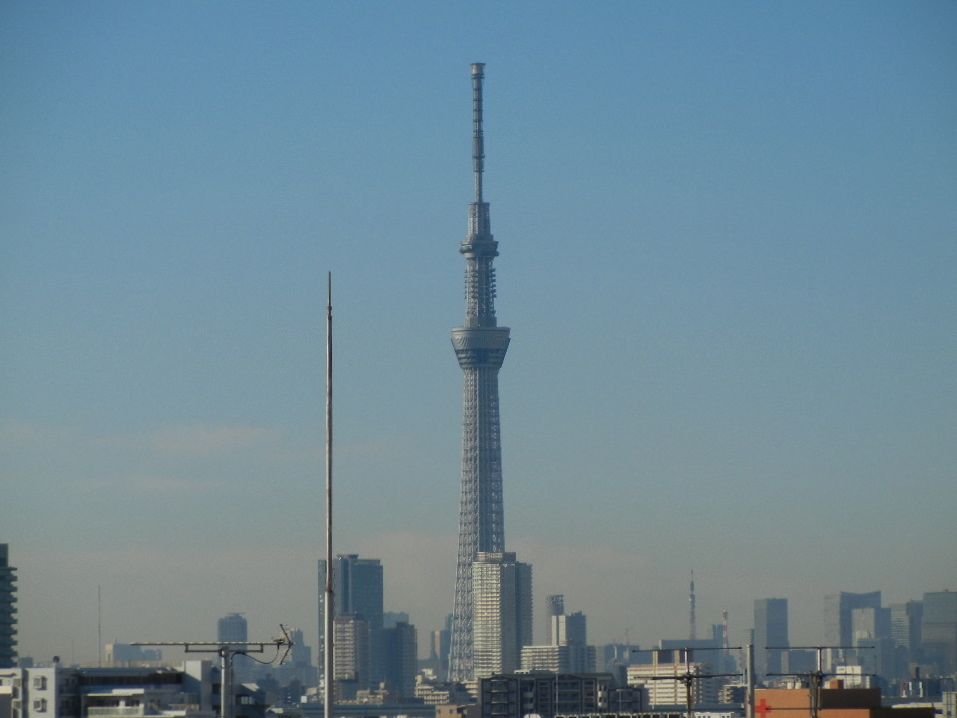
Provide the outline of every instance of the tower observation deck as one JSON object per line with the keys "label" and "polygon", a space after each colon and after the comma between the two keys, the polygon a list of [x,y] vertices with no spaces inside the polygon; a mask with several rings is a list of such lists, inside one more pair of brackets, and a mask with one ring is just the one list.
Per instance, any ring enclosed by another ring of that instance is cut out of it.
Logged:
{"label": "tower observation deck", "polygon": [[473,617],[472,564],[479,552],[504,552],[504,531],[498,377],[509,342],[509,328],[497,326],[494,304],[496,290],[493,260],[498,254],[498,244],[491,235],[489,205],[483,198],[484,144],[482,123],[484,63],[471,64],[473,107],[473,169],[476,200],[469,205],[468,232],[459,249],[466,259],[465,289],[466,309],[465,324],[452,330],[452,344],[464,377],[463,406],[463,440],[459,534],[449,673],[450,680],[463,681],[473,678]]}

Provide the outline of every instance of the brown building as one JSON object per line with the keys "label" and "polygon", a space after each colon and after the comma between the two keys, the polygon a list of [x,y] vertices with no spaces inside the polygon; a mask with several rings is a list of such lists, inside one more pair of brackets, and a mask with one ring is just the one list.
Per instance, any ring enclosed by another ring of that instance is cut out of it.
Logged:
{"label": "brown building", "polygon": [[436,718],[480,718],[481,714],[481,710],[478,704],[455,705],[453,704],[440,704],[435,707],[435,714]]}
{"label": "brown building", "polygon": [[[930,708],[892,708],[882,706],[880,688],[843,688],[838,681],[833,681],[830,686],[821,690],[819,713],[818,718],[934,718],[934,711]],[[756,689],[755,694],[754,718],[811,718],[811,694],[809,689]]]}

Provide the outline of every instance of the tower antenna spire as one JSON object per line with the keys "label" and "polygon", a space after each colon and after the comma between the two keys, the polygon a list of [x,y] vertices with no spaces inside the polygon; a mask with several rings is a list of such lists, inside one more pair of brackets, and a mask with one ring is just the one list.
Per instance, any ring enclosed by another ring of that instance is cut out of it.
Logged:
{"label": "tower antenna spire", "polygon": [[473,168],[475,188],[475,203],[483,203],[484,142],[483,127],[483,93],[484,63],[472,63],[471,70],[473,97]]}
{"label": "tower antenna spire", "polygon": [[498,244],[491,233],[489,204],[483,200],[484,140],[482,130],[482,81],[484,77],[484,63],[472,63],[471,68],[473,99],[473,168],[476,200],[469,205],[468,231],[458,250],[466,259],[465,324],[452,330],[452,344],[463,375],[463,440],[458,554],[450,654],[450,677],[454,682],[470,680],[474,677],[472,565],[479,552],[505,552],[498,377],[509,343],[509,329],[497,325],[494,303],[496,291],[494,259],[498,254]]}

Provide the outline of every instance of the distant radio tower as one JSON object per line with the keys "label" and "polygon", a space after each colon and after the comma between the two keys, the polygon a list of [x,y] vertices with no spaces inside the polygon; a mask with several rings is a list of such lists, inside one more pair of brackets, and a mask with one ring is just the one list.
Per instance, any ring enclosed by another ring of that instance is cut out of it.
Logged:
{"label": "distant radio tower", "polygon": [[471,64],[473,111],[473,170],[475,197],[469,208],[468,234],[458,250],[466,259],[465,297],[466,309],[464,326],[452,329],[452,343],[464,377],[463,406],[463,443],[458,548],[449,673],[450,680],[464,681],[473,678],[473,617],[472,566],[478,552],[504,552],[504,532],[498,379],[509,342],[509,328],[498,326],[494,306],[496,290],[493,260],[499,253],[490,228],[489,205],[483,197],[484,143],[482,123],[484,63]]}
{"label": "distant radio tower", "polygon": [[694,575],[692,569],[689,592],[689,637],[692,641],[696,640],[696,603],[695,592]]}

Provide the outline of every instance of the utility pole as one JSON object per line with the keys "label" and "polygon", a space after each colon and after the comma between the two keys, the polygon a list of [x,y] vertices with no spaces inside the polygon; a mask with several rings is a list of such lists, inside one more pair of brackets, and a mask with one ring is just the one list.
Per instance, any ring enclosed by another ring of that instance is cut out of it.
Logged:
{"label": "utility pole", "polygon": [[[264,653],[267,646],[274,646],[277,652],[273,659],[264,663],[272,663],[279,659],[279,666],[283,663],[294,645],[285,627],[280,625],[283,636],[269,641],[185,641],[159,642],[135,642],[130,645],[156,647],[182,647],[185,653],[217,653],[220,658],[220,718],[233,718],[235,701],[232,678],[233,660],[236,655],[247,655],[251,653]],[[284,646],[285,650],[280,657],[280,650]]]}

